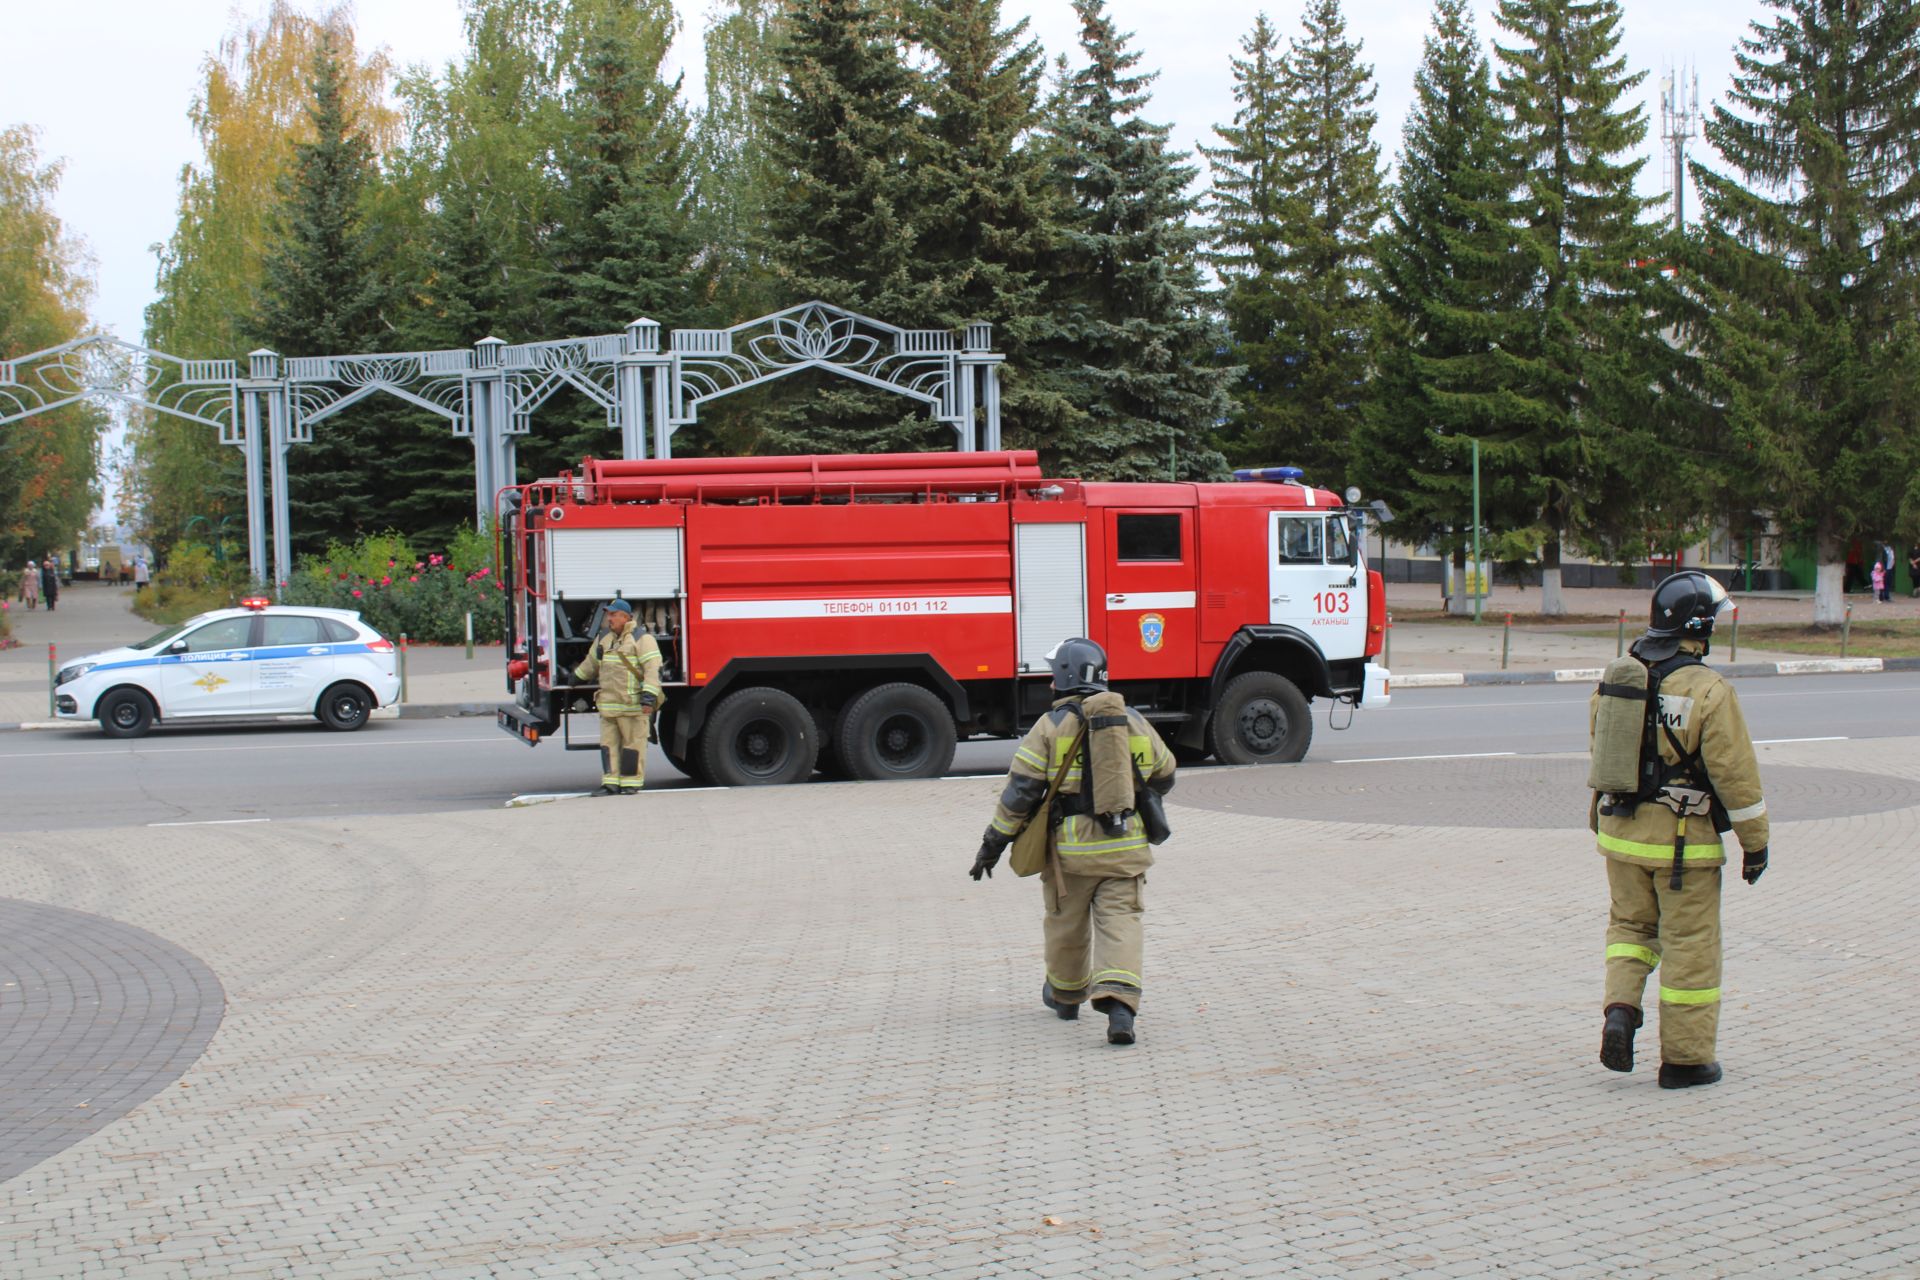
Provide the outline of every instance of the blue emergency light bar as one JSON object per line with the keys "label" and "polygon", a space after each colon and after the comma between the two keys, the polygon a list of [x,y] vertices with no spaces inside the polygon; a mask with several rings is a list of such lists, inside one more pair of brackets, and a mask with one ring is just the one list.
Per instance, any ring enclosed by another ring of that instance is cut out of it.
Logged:
{"label": "blue emergency light bar", "polygon": [[1238,469],[1233,472],[1234,480],[1242,482],[1261,482],[1304,485],[1304,469],[1293,466]]}

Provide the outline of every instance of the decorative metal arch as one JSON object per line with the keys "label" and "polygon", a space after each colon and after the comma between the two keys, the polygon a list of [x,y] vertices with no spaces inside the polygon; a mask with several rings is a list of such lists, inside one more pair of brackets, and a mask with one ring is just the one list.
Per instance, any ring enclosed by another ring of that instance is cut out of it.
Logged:
{"label": "decorative metal arch", "polygon": [[[661,325],[641,318],[620,333],[513,345],[489,336],[468,349],[291,358],[264,349],[249,354],[244,377],[236,360],[187,360],[104,335],[88,336],[0,364],[0,426],[82,401],[107,400],[210,426],[246,456],[249,563],[256,578],[284,583],[291,569],[286,453],[290,445],[311,442],[315,426],[371,396],[385,393],[440,417],[474,446],[476,517],[490,516],[496,493],[515,479],[515,440],[529,432],[532,415],[563,387],[571,387],[605,410],[609,427],[620,431],[624,458],[669,457],[674,431],[697,420],[700,405],[814,368],[926,404],[934,420],[954,429],[959,450],[1000,447],[998,368],[1005,358],[991,351],[991,325],[970,324],[959,338],[945,330],[906,330],[815,300],[726,329],[674,330],[663,348]],[[271,494],[272,574],[266,556]]]}

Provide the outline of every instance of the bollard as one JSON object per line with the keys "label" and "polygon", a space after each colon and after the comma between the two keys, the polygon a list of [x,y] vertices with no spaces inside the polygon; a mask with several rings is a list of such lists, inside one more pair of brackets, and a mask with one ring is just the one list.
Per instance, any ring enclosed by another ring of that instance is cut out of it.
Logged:
{"label": "bollard", "polygon": [[1624,639],[1625,631],[1625,611],[1623,607],[1619,612],[1616,651],[1616,657],[1624,656],[1625,643]]}
{"label": "bollard", "polygon": [[399,701],[404,704],[407,700],[407,661],[408,639],[404,631],[399,638],[399,670],[400,688]]}
{"label": "bollard", "polygon": [[48,713],[50,718],[57,714],[56,701],[56,693],[57,663],[56,648],[53,643],[48,643],[49,696]]}
{"label": "bollard", "polygon": [[1845,607],[1842,630],[1840,655],[1842,659],[1847,658],[1848,654],[1851,617],[1854,607],[1849,603]]}
{"label": "bollard", "polygon": [[1387,611],[1385,619],[1385,625],[1383,637],[1382,666],[1391,669],[1391,633],[1393,626],[1391,611]]}
{"label": "bollard", "polygon": [[1503,628],[1503,640],[1501,664],[1501,670],[1507,670],[1509,661],[1512,615],[1509,611],[1505,616]]}
{"label": "bollard", "polygon": [[1730,640],[1729,663],[1737,662],[1739,621],[1739,606],[1733,605],[1731,612],[1731,635]]}
{"label": "bollard", "polygon": [[465,636],[466,658],[470,661],[474,658],[474,651],[473,615],[470,610],[465,616]]}

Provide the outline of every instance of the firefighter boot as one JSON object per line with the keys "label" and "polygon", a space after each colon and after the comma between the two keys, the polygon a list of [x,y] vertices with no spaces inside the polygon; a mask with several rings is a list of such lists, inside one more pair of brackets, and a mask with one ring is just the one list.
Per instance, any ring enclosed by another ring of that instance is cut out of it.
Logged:
{"label": "firefighter boot", "polygon": [[1105,1011],[1108,1018],[1107,1038],[1109,1043],[1119,1045],[1131,1045],[1136,1041],[1135,1024],[1135,1012],[1121,1000],[1110,1000]]}
{"label": "firefighter boot", "polygon": [[1054,1012],[1062,1020],[1077,1020],[1080,1011],[1078,1003],[1067,1003],[1059,1001],[1054,994],[1050,981],[1043,981],[1042,998],[1043,1004]]}
{"label": "firefighter boot", "polygon": [[1659,1086],[1664,1089],[1675,1089],[1712,1084],[1720,1080],[1723,1074],[1721,1066],[1715,1062],[1703,1064],[1682,1064],[1662,1063],[1659,1072]]}
{"label": "firefighter boot", "polygon": [[1641,1011],[1629,1005],[1615,1004],[1606,1009],[1600,1060],[1608,1069],[1619,1072],[1631,1072],[1634,1066],[1633,1053],[1634,1034],[1644,1020]]}

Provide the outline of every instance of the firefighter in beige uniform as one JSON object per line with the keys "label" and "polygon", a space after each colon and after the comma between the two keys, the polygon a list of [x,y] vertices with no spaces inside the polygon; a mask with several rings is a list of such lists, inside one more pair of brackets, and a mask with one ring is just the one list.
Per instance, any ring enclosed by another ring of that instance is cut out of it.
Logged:
{"label": "firefighter in beige uniform", "polygon": [[601,728],[602,792],[609,795],[638,793],[644,787],[644,762],[650,734],[650,720],[665,696],[660,682],[661,654],[653,636],[637,626],[630,603],[617,598],[607,606],[604,631],[594,642],[586,659],[574,671],[575,680],[600,683],[596,704]]}
{"label": "firefighter in beige uniform", "polygon": [[[1649,975],[1659,969],[1661,1063],[1659,1084],[1666,1089],[1711,1084],[1722,1077],[1715,1048],[1722,979],[1720,904],[1723,863],[1721,832],[1732,829],[1743,848],[1743,879],[1753,885],[1767,867],[1769,826],[1753,745],[1734,690],[1721,675],[1702,664],[1717,616],[1731,604],[1722,586],[1705,574],[1690,570],[1665,579],[1654,592],[1649,629],[1631,650],[1657,685],[1657,719],[1646,716],[1646,691],[1633,712],[1645,729],[1637,765],[1642,782],[1636,794],[1595,793],[1590,823],[1606,861],[1612,903],[1606,946],[1602,1064],[1619,1072],[1633,1069],[1633,1033],[1641,1024],[1643,991]],[[1599,750],[1603,699],[1622,690],[1604,682],[1591,701],[1596,754]]]}
{"label": "firefighter in beige uniform", "polygon": [[[1176,762],[1148,721],[1106,690],[1106,655],[1095,642],[1070,638],[1048,654],[1057,700],[1024,737],[1016,753],[994,816],[970,872],[974,881],[990,874],[1026,820],[1051,823],[1048,864],[1040,873],[1045,901],[1045,965],[1042,1002],[1063,1020],[1073,1020],[1087,1000],[1108,1016],[1108,1041],[1132,1045],[1142,986],[1144,883],[1153,859],[1143,819],[1131,809],[1106,815],[1093,812],[1089,760],[1096,771],[1106,764],[1099,752],[1111,748],[1126,753],[1126,777],[1141,780],[1160,796],[1173,789]],[[1057,771],[1062,776],[1051,814],[1034,814]],[[1078,738],[1082,742],[1070,764],[1066,756]]]}

